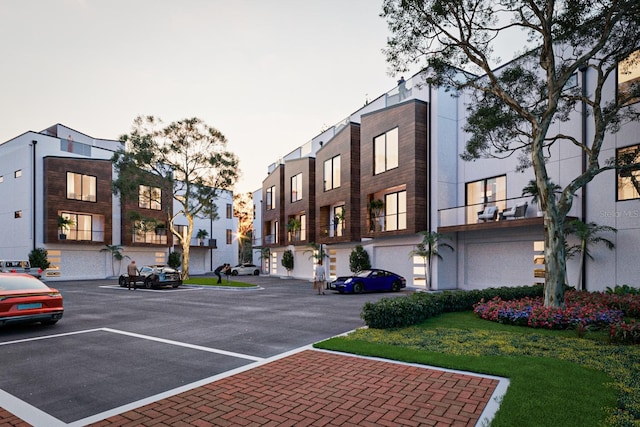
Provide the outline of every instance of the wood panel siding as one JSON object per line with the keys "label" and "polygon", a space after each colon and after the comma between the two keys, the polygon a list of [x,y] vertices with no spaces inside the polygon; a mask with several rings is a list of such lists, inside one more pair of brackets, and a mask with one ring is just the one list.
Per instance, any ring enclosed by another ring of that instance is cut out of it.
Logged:
{"label": "wood panel siding", "polygon": [[[428,176],[429,168],[427,163],[428,143],[427,131],[428,127],[427,118],[428,104],[417,99],[362,116],[361,130],[360,189],[360,211],[363,237],[402,235],[414,234],[428,228]],[[407,229],[385,232],[372,232],[364,225],[368,219],[367,196],[388,189],[399,186],[406,188],[407,204],[406,208]],[[398,127],[398,167],[374,175],[374,138]]]}
{"label": "wood panel siding", "polygon": [[[316,235],[318,243],[334,243],[360,240],[360,124],[350,123],[323,146],[316,154],[316,216],[318,220],[316,226]],[[340,155],[340,169],[341,173],[340,186],[326,191],[324,189],[324,162]],[[330,233],[326,232],[328,226],[330,226],[331,206],[339,203],[344,203],[345,209],[345,229],[343,235],[330,237]]]}
{"label": "wood panel siding", "polygon": [[[71,158],[67,157],[43,157],[44,182],[43,186],[44,198],[44,243],[85,244],[103,245],[112,243],[113,220],[112,215],[112,162],[108,160]],[[103,241],[93,241],[59,240],[58,217],[60,211],[104,216],[104,230]],[[71,172],[96,177],[96,202],[67,199],[67,172]]]}
{"label": "wood panel siding", "polygon": [[[285,165],[281,164],[275,168],[263,182],[262,190],[263,198],[261,210],[262,210],[262,218],[263,246],[279,246],[284,240],[286,233],[286,225],[284,221],[284,215],[285,185],[284,181]],[[276,194],[275,197],[275,209],[266,210],[266,198],[267,188],[275,187]],[[267,236],[274,230],[270,230],[270,223],[277,220],[279,224],[278,243],[268,243]]]}

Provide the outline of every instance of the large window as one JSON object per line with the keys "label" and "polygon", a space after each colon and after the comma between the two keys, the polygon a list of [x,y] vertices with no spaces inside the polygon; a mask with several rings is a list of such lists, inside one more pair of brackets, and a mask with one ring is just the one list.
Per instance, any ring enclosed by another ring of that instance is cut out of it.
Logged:
{"label": "large window", "polygon": [[324,191],[327,191],[336,188],[340,187],[341,174],[340,163],[341,156],[339,155],[324,162]]}
{"label": "large window", "polygon": [[398,128],[395,128],[375,138],[374,139],[374,174],[378,174],[394,168],[398,168]]}
{"label": "large window", "polygon": [[145,209],[157,210],[161,210],[161,192],[160,188],[142,185],[140,185],[139,190],[139,207]]}
{"label": "large window", "polygon": [[291,202],[295,202],[303,199],[303,194],[302,173],[301,173],[291,177]]}
{"label": "large window", "polygon": [[333,236],[338,237],[343,236],[345,227],[345,205],[340,205],[333,208]]}
{"label": "large window", "polygon": [[[628,97],[633,85],[640,84],[640,50],[632,53],[629,57],[618,64],[617,76],[618,84],[618,96]],[[630,99],[627,103],[634,103],[640,101],[640,98],[635,97]]]}
{"label": "large window", "polygon": [[231,219],[233,215],[233,208],[232,204],[226,204],[226,218]]}
{"label": "large window", "polygon": [[406,191],[400,191],[398,192],[390,193],[385,195],[385,231],[389,231],[402,230],[407,228],[406,213]]}
{"label": "large window", "polygon": [[71,220],[71,223],[63,230],[67,240],[92,241],[104,241],[104,216],[98,215],[82,214],[76,213],[64,212],[60,214],[63,218]]}
{"label": "large window", "polygon": [[79,200],[83,201],[94,202],[96,201],[96,177],[94,176],[85,175],[71,172],[67,172],[67,199]]}
{"label": "large window", "polygon": [[619,165],[633,165],[626,169],[621,169],[617,175],[617,200],[627,200],[640,198],[640,144],[628,147],[617,150],[617,161]]}
{"label": "large window", "polygon": [[265,208],[266,210],[270,210],[275,209],[275,200],[276,190],[275,186],[272,186],[266,189],[266,194],[265,201],[266,199]]}
{"label": "large window", "polygon": [[478,212],[483,210],[487,206],[498,206],[499,211],[506,209],[506,176],[504,175],[466,183],[466,190],[467,222],[477,222],[477,216]]}

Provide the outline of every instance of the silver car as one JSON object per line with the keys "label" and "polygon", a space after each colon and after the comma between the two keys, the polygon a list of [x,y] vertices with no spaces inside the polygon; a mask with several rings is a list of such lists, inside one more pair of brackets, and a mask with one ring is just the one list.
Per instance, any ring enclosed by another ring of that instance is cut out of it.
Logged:
{"label": "silver car", "polygon": [[254,275],[256,276],[260,274],[260,269],[256,265],[248,263],[242,263],[244,264],[239,264],[231,268],[231,275],[235,276],[240,275]]}

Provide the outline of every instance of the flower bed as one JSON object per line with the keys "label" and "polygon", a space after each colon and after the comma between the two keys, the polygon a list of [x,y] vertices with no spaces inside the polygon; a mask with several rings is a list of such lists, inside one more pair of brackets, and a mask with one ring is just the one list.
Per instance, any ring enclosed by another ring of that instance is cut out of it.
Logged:
{"label": "flower bed", "polygon": [[481,318],[501,323],[525,326],[536,328],[558,329],[581,328],[589,326],[596,326],[601,327],[621,323],[625,312],[620,306],[613,303],[613,295],[594,293],[569,291],[565,295],[565,306],[561,308],[551,307],[545,307],[542,298],[526,298],[518,300],[504,301],[498,297],[488,301],[482,301],[474,306],[474,312]]}

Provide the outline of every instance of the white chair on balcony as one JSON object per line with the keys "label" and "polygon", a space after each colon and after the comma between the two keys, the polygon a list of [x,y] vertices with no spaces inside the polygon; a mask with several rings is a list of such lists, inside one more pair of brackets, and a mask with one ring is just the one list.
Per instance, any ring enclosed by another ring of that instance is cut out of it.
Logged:
{"label": "white chair on balcony", "polygon": [[510,208],[503,211],[500,215],[500,220],[507,219],[511,219],[520,218],[526,216],[526,211],[528,206],[528,202],[523,202],[515,205]]}
{"label": "white chair on balcony", "polygon": [[479,223],[481,221],[485,222],[490,221],[495,221],[497,217],[498,211],[498,207],[496,206],[487,206],[483,211],[479,212],[478,213],[478,219]]}

